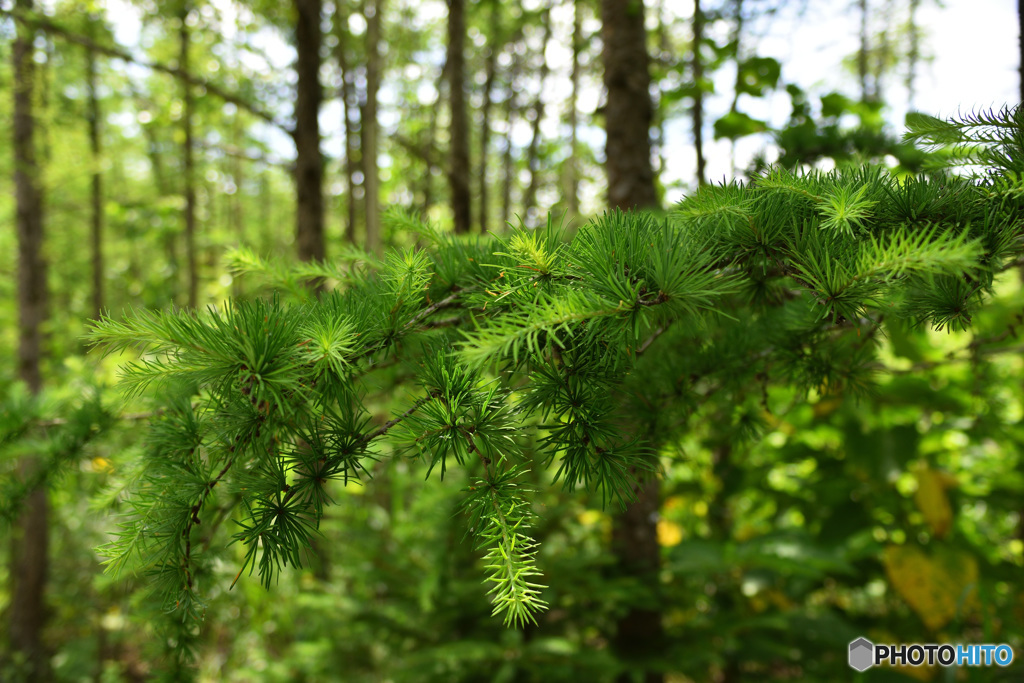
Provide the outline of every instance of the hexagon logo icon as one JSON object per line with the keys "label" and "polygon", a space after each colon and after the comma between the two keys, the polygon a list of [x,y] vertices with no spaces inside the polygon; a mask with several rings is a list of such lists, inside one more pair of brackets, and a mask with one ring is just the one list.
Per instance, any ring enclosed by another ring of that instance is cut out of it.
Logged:
{"label": "hexagon logo icon", "polygon": [[873,665],[873,643],[862,637],[861,637],[850,643],[849,648],[849,665],[857,671],[862,672],[869,668]]}

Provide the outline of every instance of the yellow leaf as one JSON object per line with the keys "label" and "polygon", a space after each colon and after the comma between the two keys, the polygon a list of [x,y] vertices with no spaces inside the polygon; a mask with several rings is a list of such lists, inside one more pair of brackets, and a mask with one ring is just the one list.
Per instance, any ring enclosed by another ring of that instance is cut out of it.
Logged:
{"label": "yellow leaf", "polygon": [[108,459],[101,457],[94,457],[91,461],[91,467],[93,472],[109,472],[113,470],[113,465]]}
{"label": "yellow leaf", "polygon": [[586,526],[591,526],[598,523],[602,520],[602,512],[595,510],[584,510],[577,515],[577,518],[580,523]]}
{"label": "yellow leaf", "polygon": [[664,501],[663,510],[672,510],[685,508],[686,500],[681,496],[671,496]]}
{"label": "yellow leaf", "polygon": [[682,541],[683,535],[683,531],[681,526],[673,522],[662,519],[657,522],[657,531],[658,541],[661,546],[668,547],[677,545]]}
{"label": "yellow leaf", "polygon": [[930,555],[917,547],[890,545],[883,551],[883,562],[891,585],[931,631],[936,631],[960,615],[977,607],[976,588],[978,577],[978,563],[974,557],[964,552],[939,548]]}
{"label": "yellow leaf", "polygon": [[946,491],[948,474],[932,469],[925,465],[915,472],[918,484],[915,496],[915,502],[922,513],[933,532],[938,537],[944,537],[948,532],[952,524],[953,514]]}

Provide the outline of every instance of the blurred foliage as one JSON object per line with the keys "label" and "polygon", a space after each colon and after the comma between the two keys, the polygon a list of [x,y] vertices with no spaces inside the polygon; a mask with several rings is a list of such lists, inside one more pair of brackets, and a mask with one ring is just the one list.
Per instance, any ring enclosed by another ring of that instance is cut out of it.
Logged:
{"label": "blurred foliage", "polygon": [[[879,349],[858,397],[839,392],[830,378],[808,392],[754,377],[701,348],[702,326],[670,328],[658,344],[696,349],[678,367],[653,354],[639,364],[628,383],[661,390],[676,400],[644,418],[671,438],[657,448],[665,488],[656,529],[663,557],[658,597],[671,647],[644,665],[672,681],[850,680],[845,647],[861,634],[877,642],[1010,642],[1018,653],[1024,645],[1024,367],[1017,335],[1024,316],[1024,295],[1013,267],[995,277],[985,307],[956,280],[943,295],[971,306],[946,312],[946,331],[937,332],[887,316],[863,332]],[[48,640],[57,681],[134,681],[196,677],[206,681],[613,681],[629,669],[608,647],[617,620],[632,606],[652,604],[652,588],[615,571],[610,549],[612,514],[598,494],[539,485],[530,509],[548,611],[521,629],[505,629],[481,586],[481,563],[460,508],[480,471],[451,466],[444,487],[423,481],[424,469],[384,444],[359,481],[326,486],[329,504],[298,568],[285,568],[269,592],[253,579],[228,588],[247,556],[242,543],[198,564],[205,592],[204,624],[171,622],[143,578],[113,579],[94,549],[110,541],[115,522],[129,510],[124,488],[137,481],[145,447],[140,421],[161,408],[146,397],[125,400],[113,388],[120,357],[79,356],[89,314],[86,205],[91,161],[84,118],[83,52],[40,36],[40,102],[52,284],[48,390],[33,399],[0,367],[0,511],[6,523],[28,486],[16,470],[19,456],[42,453],[53,507]],[[104,143],[107,308],[169,309],[183,294],[180,84],[164,76],[101,60]],[[210,97],[198,97],[201,299],[256,298],[266,280],[297,302],[310,275],[341,281],[366,260],[340,247],[341,217],[359,193],[331,189],[331,263],[320,272],[281,267],[277,281],[258,255],[292,251],[293,193],[287,161],[251,114]],[[785,87],[793,108],[788,123],[776,133],[783,167],[894,158],[896,175],[930,169],[929,160],[974,163],[992,130],[983,113],[967,129],[926,117],[912,118],[931,155],[885,131],[882,104],[808,92],[786,81],[778,63],[717,34],[701,46],[710,72],[735,65],[744,103]],[[444,215],[443,139],[436,141],[442,18],[414,26],[414,3],[397,3],[387,20],[390,77],[403,116],[384,122],[390,163],[382,178],[391,203],[436,221]],[[232,16],[216,3],[197,3],[193,38],[199,72],[249,99],[287,113],[293,93],[258,37],[289,30],[286,4],[261,2]],[[899,205],[901,220],[925,233],[934,221],[971,221],[984,238],[994,233],[955,200],[964,186],[947,176],[941,184],[891,186],[891,197],[839,192],[823,180],[804,209],[826,215],[836,233],[859,234],[879,201]],[[535,13],[514,3],[480,3],[470,18],[474,43],[500,51],[496,103],[518,96],[521,110],[493,114],[523,124],[541,54]],[[693,84],[683,58],[690,48],[684,31],[671,31],[653,66],[663,117],[684,115],[694,93],[714,90],[710,78]],[[14,231],[0,233],[0,355],[13,359],[17,336]],[[144,2],[139,50],[168,64],[176,58],[175,17],[158,3]],[[1019,681],[1020,660],[1007,670],[873,669],[862,680]],[[393,415],[410,368],[397,364],[376,370],[364,400],[374,416]],[[532,269],[566,268],[565,255],[524,230],[506,238],[505,252]],[[736,104],[711,124],[717,138],[735,140],[770,128]],[[784,302],[789,291],[766,274],[767,260],[742,293],[754,306]],[[723,187],[688,204],[693,216],[746,216]],[[392,243],[411,248],[448,237],[401,221],[397,212],[388,224]],[[979,158],[1004,172],[1001,192],[1020,209],[1017,155]],[[358,12],[337,31],[353,65],[365,60]],[[598,63],[594,2],[578,2],[589,27],[582,41],[584,63]],[[563,144],[547,139],[538,154],[549,181],[568,158]],[[83,3],[57,2],[54,17],[78,32],[86,26]],[[690,359],[746,379],[720,385],[690,375]],[[510,175],[513,214],[527,162],[513,139]],[[600,178],[598,145],[582,144],[583,178]],[[459,272],[452,262],[429,264],[442,286]],[[13,195],[0,192],[0,223],[13,223]],[[170,666],[181,651],[195,653],[197,672]],[[741,345],[749,338],[746,318],[732,328],[729,343]],[[738,245],[756,255],[763,242],[737,230]],[[535,486],[557,475],[558,464],[529,473]],[[7,543],[0,546],[0,584],[8,586]],[[765,185],[789,182],[760,168],[750,169]],[[473,73],[482,73],[486,48],[468,54]],[[227,266],[222,255],[238,245],[250,247]],[[0,177],[11,177],[10,154],[0,154]],[[542,190],[542,204],[558,206],[558,193]],[[0,83],[12,82],[5,48]],[[10,120],[10,97],[2,97],[0,118]],[[324,78],[333,87],[341,78],[329,65]],[[111,28],[97,26],[98,39],[113,40]],[[502,7],[498,22],[490,22],[490,4]],[[15,668],[4,668],[0,680],[17,680]],[[229,23],[238,30],[235,46],[226,36]],[[501,187],[492,158],[491,189]],[[730,21],[723,8],[710,21]],[[817,288],[830,286],[819,268]],[[988,241],[987,254],[1007,247]],[[11,601],[0,589],[0,612]]]}

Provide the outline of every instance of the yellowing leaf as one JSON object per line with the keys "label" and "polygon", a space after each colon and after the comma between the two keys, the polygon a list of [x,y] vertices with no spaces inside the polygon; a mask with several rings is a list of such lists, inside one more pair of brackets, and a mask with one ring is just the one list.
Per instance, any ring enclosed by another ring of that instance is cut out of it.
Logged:
{"label": "yellowing leaf", "polygon": [[658,541],[661,546],[668,547],[677,545],[682,541],[683,535],[683,531],[681,525],[663,519],[658,521],[657,530]]}
{"label": "yellowing leaf", "polygon": [[578,514],[577,518],[580,523],[586,526],[590,526],[599,523],[602,518],[602,512],[595,510],[585,510]]}
{"label": "yellowing leaf", "polygon": [[685,506],[685,499],[681,496],[671,496],[664,501],[663,510],[671,510],[680,509]]}
{"label": "yellowing leaf", "polygon": [[91,461],[91,467],[93,472],[109,472],[113,470],[113,465],[108,459],[101,457],[94,457]]}
{"label": "yellowing leaf", "polygon": [[978,563],[974,557],[964,552],[940,549],[929,555],[919,548],[908,546],[889,545],[883,553],[883,562],[891,585],[931,631],[936,631],[952,621],[957,615],[975,608],[977,604],[976,589],[978,578]]}
{"label": "yellowing leaf", "polygon": [[925,465],[915,472],[918,486],[915,495],[915,502],[922,513],[933,532],[938,537],[944,537],[950,529],[953,521],[953,512],[946,491],[948,484],[948,474],[932,469]]}

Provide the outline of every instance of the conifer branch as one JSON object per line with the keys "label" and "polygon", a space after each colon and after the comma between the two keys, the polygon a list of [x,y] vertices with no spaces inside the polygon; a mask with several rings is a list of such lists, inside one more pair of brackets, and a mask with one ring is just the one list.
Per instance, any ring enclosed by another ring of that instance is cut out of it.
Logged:
{"label": "conifer branch", "polygon": [[413,406],[400,415],[387,422],[376,429],[364,435],[361,439],[361,443],[367,444],[375,439],[388,433],[394,427],[399,424],[406,418],[413,414],[421,407],[428,402],[437,398],[439,394],[436,392],[431,392],[426,396],[422,397],[415,402]]}
{"label": "conifer branch", "polygon": [[[196,417],[194,408],[160,419],[154,458],[147,458],[134,515],[114,541],[112,565],[124,566],[126,553],[140,554],[167,593],[191,600],[191,533],[215,483],[225,478],[234,456],[215,475],[206,461],[193,458],[194,446],[241,432],[272,443],[232,470],[243,515],[235,539],[246,547],[241,573],[257,571],[268,587],[284,566],[302,563],[329,499],[323,483],[357,475],[371,441],[386,438],[421,455],[428,478],[433,469],[483,462],[485,478],[474,480],[464,505],[484,563],[494,609],[510,625],[523,625],[542,609],[534,540],[528,537],[531,492],[517,482],[524,435],[536,433],[543,459],[559,462],[554,480],[570,491],[582,486],[608,501],[627,502],[640,472],[654,468],[653,450],[621,429],[637,416],[666,422],[670,433],[711,400],[744,402],[753,385],[764,409],[770,383],[803,390],[866,390],[881,369],[875,343],[884,319],[965,330],[994,288],[994,277],[1021,259],[1022,244],[1016,181],[998,176],[1007,158],[1024,159],[1024,149],[998,131],[1024,129],[1024,122],[1001,115],[988,144],[993,175],[976,180],[888,177],[880,167],[798,174],[775,170],[746,185],[702,188],[663,222],[642,213],[609,213],[569,236],[552,221],[536,231],[518,229],[508,238],[457,240],[396,209],[387,220],[423,235],[426,248],[391,252],[383,260],[342,258],[351,273],[329,263],[309,267],[343,276],[344,287],[315,300],[297,291],[298,305],[253,300],[201,315],[180,312],[135,314],[121,324],[106,318],[95,325],[92,338],[109,349],[138,348],[149,354],[126,369],[131,388],[140,392],[152,381],[185,380],[211,417]],[[382,425],[370,426],[365,374],[399,361],[412,361],[395,383],[416,382],[426,393]],[[1024,324],[1021,312],[1002,333],[975,340],[943,361],[917,363],[910,372],[1017,350],[999,347]],[[237,263],[301,291],[304,271],[242,254]],[[678,415],[656,416],[665,399],[684,404]],[[677,344],[654,344],[669,330],[679,333]],[[437,319],[444,309],[460,309],[456,317]],[[470,330],[439,331],[470,322]]]}

